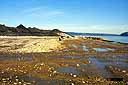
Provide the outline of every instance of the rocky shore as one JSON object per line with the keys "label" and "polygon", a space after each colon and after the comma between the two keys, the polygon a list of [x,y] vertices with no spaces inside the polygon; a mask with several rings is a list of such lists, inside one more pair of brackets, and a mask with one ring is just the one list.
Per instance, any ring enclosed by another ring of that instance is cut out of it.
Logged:
{"label": "rocky shore", "polygon": [[43,85],[41,84],[48,85],[65,85],[63,84],[71,85],[75,85],[96,84],[105,85],[112,84],[128,84],[128,71],[127,67],[128,59],[128,45],[126,45],[118,43],[109,42],[98,39],[83,38],[69,39],[71,38],[61,41],[59,41],[59,37],[30,37],[25,36],[27,37],[4,37],[0,38],[0,84],[6,85],[10,84],[11,85]]}

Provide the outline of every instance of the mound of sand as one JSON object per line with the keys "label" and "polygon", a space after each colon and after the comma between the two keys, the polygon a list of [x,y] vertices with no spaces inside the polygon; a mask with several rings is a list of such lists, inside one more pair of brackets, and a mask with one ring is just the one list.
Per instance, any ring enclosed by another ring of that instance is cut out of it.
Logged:
{"label": "mound of sand", "polygon": [[21,36],[23,37],[8,37],[0,38],[0,49],[1,47],[0,51],[3,52],[17,52],[24,53],[39,52],[48,52],[56,50],[60,48],[61,48],[61,43],[58,39],[58,37],[25,37]]}

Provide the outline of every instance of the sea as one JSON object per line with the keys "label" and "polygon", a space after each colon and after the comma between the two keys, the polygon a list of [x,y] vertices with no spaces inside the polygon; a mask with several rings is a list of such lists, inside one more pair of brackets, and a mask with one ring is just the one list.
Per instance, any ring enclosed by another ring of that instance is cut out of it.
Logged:
{"label": "sea", "polygon": [[67,33],[74,36],[85,37],[91,37],[102,38],[109,41],[118,42],[128,44],[128,36],[122,36],[114,34],[107,34],[93,33],[79,33],[73,32],[69,32]]}

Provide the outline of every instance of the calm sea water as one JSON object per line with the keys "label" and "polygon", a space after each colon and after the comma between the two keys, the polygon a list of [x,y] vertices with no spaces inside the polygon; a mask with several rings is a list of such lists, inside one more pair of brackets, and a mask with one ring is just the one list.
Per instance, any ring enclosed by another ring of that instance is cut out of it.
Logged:
{"label": "calm sea water", "polygon": [[79,36],[92,37],[96,37],[105,39],[111,41],[119,42],[124,43],[128,43],[128,36],[124,36],[114,35],[100,35],[86,34],[82,34],[84,33],[80,34],[81,33],[78,34],[71,33],[71,35]]}
{"label": "calm sea water", "polygon": [[124,43],[128,43],[128,36],[91,36],[87,35],[90,37],[96,37],[101,38],[112,41]]}

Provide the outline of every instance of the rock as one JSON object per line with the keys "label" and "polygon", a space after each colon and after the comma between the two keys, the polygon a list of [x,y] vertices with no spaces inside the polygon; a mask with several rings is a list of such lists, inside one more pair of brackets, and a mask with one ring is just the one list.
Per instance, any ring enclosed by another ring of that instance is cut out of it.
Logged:
{"label": "rock", "polygon": [[19,84],[15,82],[12,84],[17,85]]}
{"label": "rock", "polygon": [[82,81],[82,83],[85,83],[85,81]]}
{"label": "rock", "polygon": [[126,73],[126,71],[124,70],[121,72]]}
{"label": "rock", "polygon": [[71,83],[71,85],[76,85],[73,83]]}
{"label": "rock", "polygon": [[79,65],[81,64],[77,64],[77,67],[81,66]]}
{"label": "rock", "polygon": [[53,71],[53,74],[57,73],[57,71]]}
{"label": "rock", "polygon": [[18,82],[18,84],[21,84],[23,82]]}
{"label": "rock", "polygon": [[59,35],[56,33],[63,32],[57,29],[49,30],[42,30],[35,27],[31,28],[32,27],[28,27],[28,28],[21,24],[16,27],[10,27],[3,25],[0,24],[0,35],[3,36],[18,36],[16,35],[21,36],[57,36]]}
{"label": "rock", "polygon": [[77,77],[77,75],[73,75],[73,77]]}
{"label": "rock", "polygon": [[42,66],[46,64],[43,63],[39,64]]}

